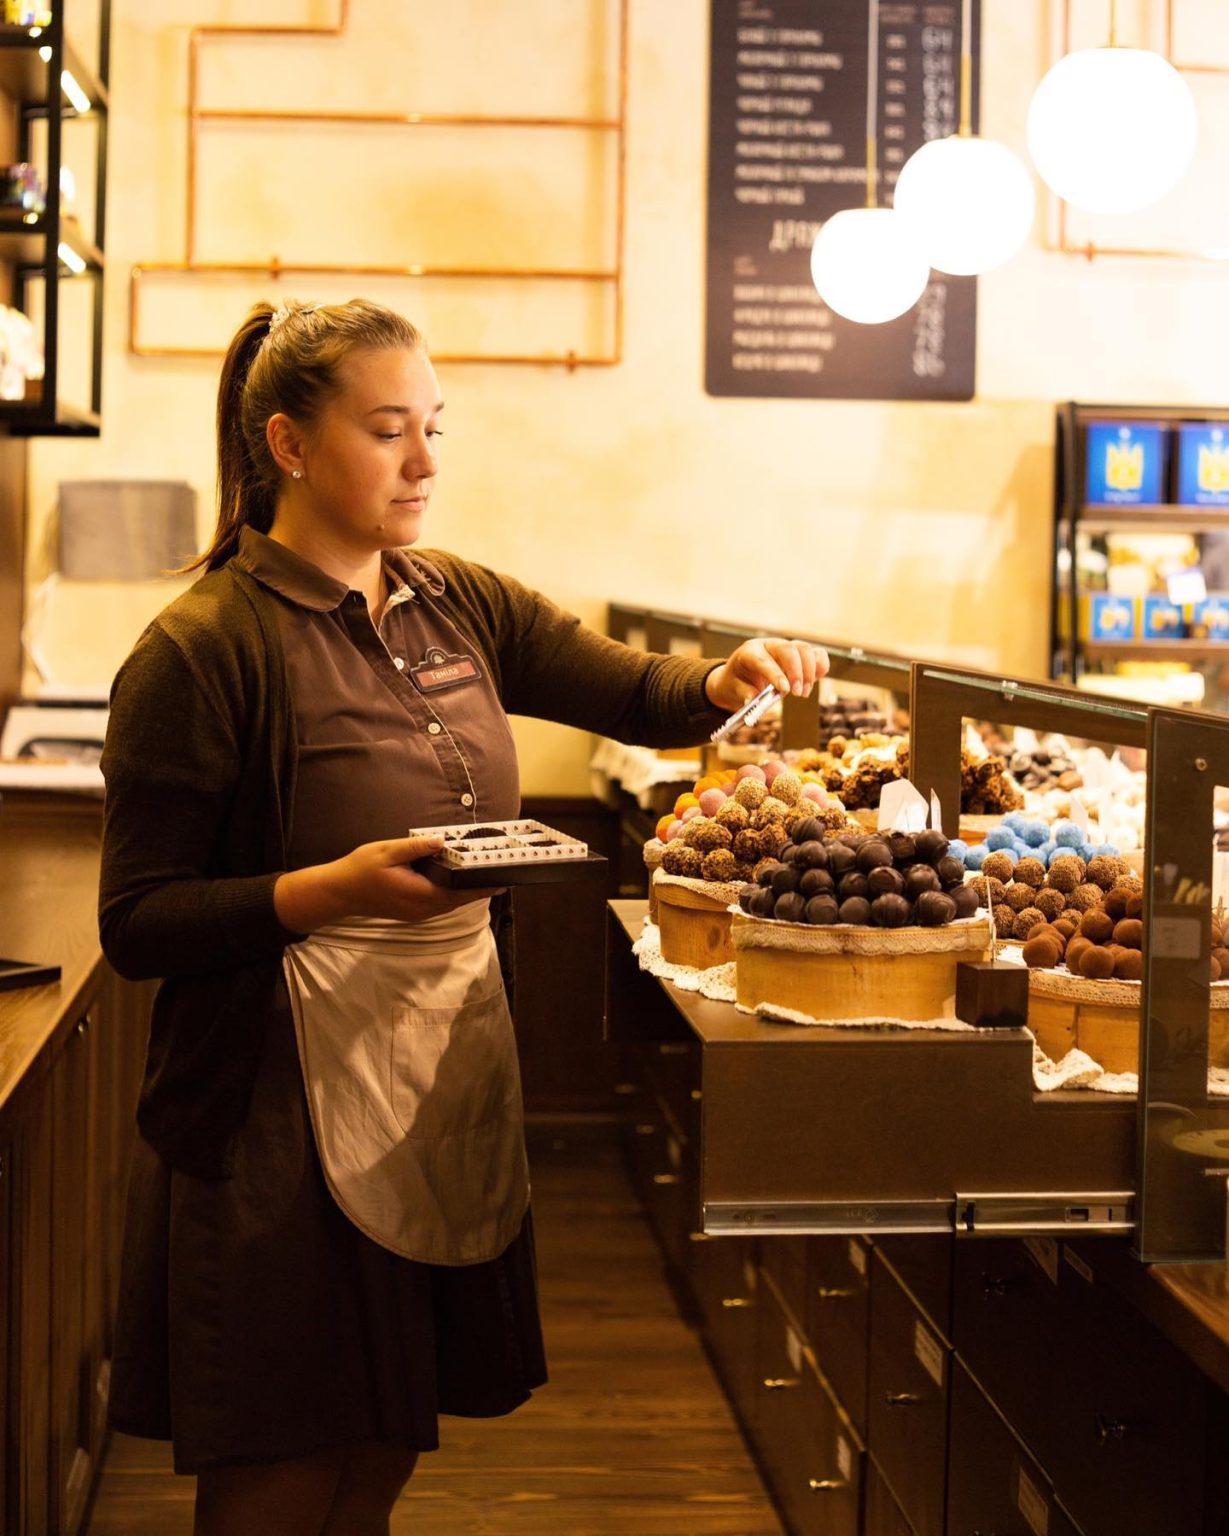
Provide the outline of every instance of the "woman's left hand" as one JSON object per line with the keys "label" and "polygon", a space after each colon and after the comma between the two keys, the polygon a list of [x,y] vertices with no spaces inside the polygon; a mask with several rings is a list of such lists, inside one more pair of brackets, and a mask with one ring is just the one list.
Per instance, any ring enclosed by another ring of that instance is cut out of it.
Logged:
{"label": "woman's left hand", "polygon": [[710,701],[715,707],[732,712],[768,685],[774,685],[784,693],[805,697],[829,669],[828,656],[822,648],[803,641],[766,637],[746,641],[719,667],[710,672],[705,681],[705,690]]}

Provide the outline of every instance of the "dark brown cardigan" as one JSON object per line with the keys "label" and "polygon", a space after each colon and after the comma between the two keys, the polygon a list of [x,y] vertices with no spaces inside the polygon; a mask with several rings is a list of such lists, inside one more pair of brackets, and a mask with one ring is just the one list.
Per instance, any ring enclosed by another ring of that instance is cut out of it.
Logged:
{"label": "dark brown cardigan", "polygon": [[[284,928],[275,912],[272,888],[286,864],[297,760],[293,713],[271,598],[252,576],[228,566],[204,576],[148,626],[116,677],[102,765],[106,784],[99,925],[104,952],[120,975],[164,978],[156,999],[138,1121],[143,1135],[172,1166],[206,1177],[226,1176],[233,1134],[244,1118],[265,1029],[280,985],[282,950],[300,936]],[[441,552],[414,551],[413,559],[443,576],[444,592],[433,598],[480,649],[505,709],[652,746],[688,745],[704,739],[720,718],[704,694],[704,679],[717,662],[640,653],[600,635],[521,583]]]}

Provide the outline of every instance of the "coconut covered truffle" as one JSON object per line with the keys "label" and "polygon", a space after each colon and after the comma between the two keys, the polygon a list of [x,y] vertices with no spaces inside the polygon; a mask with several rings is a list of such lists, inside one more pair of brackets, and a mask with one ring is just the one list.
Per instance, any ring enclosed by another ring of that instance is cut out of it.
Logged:
{"label": "coconut covered truffle", "polygon": [[1076,886],[1068,895],[1068,906],[1074,908],[1078,911],[1085,912],[1100,905],[1102,893],[1099,887],[1090,883],[1084,883]]}
{"label": "coconut covered truffle", "polygon": [[1034,888],[1040,888],[1046,880],[1046,868],[1038,859],[1031,857],[1023,857],[1018,862],[1014,870],[1014,877],[1017,882],[1022,882]]}
{"label": "coconut covered truffle", "polygon": [[768,796],[768,789],[762,781],[749,777],[741,780],[736,784],[733,797],[736,803],[751,811],[757,810]]}
{"label": "coconut covered truffle", "polygon": [[731,797],[715,812],[714,821],[734,835],[748,827],[750,818],[748,810],[735,799]]}
{"label": "coconut covered truffle", "polygon": [[733,852],[726,848],[719,848],[708,853],[702,861],[701,877],[706,880],[721,882],[727,882],[736,879],[737,863]]}
{"label": "coconut covered truffle", "polygon": [[1004,851],[999,850],[987,856],[982,865],[981,873],[988,878],[992,877],[1006,883],[1012,880],[1014,868],[1014,864],[1010,855]]}
{"label": "coconut covered truffle", "polygon": [[661,867],[667,874],[691,878],[700,878],[704,855],[697,849],[678,841],[668,844],[663,853]]}
{"label": "coconut covered truffle", "polygon": [[1065,893],[1073,891],[1084,881],[1085,867],[1083,860],[1076,854],[1064,854],[1054,859],[1049,867],[1047,881],[1051,887]]}
{"label": "coconut covered truffle", "polygon": [[1022,940],[1027,939],[1034,928],[1045,923],[1044,914],[1035,907],[1029,906],[1016,913],[1011,932],[1014,938]]}
{"label": "coconut covered truffle", "polygon": [[769,787],[770,795],[788,806],[798,803],[802,790],[802,781],[796,773],[787,770],[774,777]]}

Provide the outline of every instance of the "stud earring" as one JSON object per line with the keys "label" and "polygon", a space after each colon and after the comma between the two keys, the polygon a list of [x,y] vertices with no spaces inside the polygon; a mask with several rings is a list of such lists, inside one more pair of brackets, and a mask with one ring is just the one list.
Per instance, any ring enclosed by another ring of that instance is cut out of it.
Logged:
{"label": "stud earring", "polygon": [[291,471],[292,479],[299,480],[302,478],[302,472],[297,469]]}

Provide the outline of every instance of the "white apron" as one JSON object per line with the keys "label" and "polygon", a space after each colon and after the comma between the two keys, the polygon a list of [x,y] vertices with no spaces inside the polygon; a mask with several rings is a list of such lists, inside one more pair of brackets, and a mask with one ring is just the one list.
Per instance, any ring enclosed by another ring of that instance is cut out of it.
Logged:
{"label": "white apron", "polygon": [[530,1199],[520,1083],[514,1035],[486,905],[483,900],[417,924],[362,918],[322,929],[284,951],[284,965],[314,1137],[328,1188],[346,1216],[373,1240],[405,1258],[437,1265],[469,1265],[497,1257],[517,1235]]}

